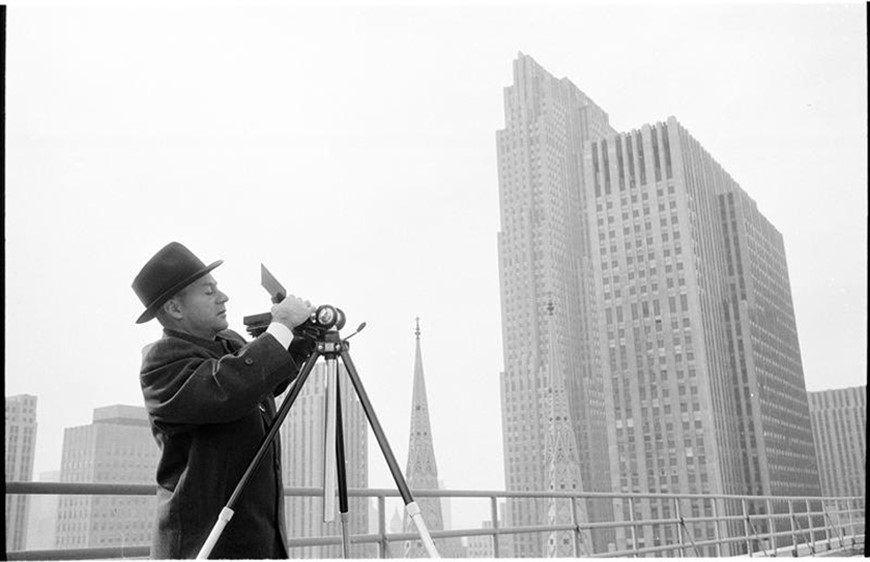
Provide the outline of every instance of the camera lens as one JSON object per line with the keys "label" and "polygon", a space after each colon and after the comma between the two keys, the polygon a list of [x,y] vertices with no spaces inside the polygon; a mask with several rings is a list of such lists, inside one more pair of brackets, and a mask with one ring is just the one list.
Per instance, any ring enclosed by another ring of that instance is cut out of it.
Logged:
{"label": "camera lens", "polygon": [[317,322],[322,328],[328,329],[332,327],[335,323],[337,315],[335,309],[328,305],[322,305],[317,311]]}

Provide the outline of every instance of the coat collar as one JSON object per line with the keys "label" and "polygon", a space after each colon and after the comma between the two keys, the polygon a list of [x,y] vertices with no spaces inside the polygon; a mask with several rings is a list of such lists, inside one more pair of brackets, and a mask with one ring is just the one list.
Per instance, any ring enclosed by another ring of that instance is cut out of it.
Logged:
{"label": "coat collar", "polygon": [[[228,353],[228,347],[230,351],[235,350],[236,346],[231,343],[231,339],[222,333],[218,334],[215,339],[210,340],[187,333],[167,328],[164,328],[164,337],[173,337],[185,340],[210,351],[214,353],[218,356],[222,356]],[[229,345],[225,348],[225,342]]]}

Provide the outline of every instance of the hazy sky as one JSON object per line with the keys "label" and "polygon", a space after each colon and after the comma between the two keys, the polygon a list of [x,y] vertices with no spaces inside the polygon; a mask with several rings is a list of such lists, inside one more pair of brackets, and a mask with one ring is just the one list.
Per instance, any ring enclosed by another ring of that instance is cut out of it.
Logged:
{"label": "hazy sky", "polygon": [[[440,480],[450,489],[504,489],[498,374],[503,366],[496,236],[500,228],[495,133],[504,126],[502,89],[512,83],[512,62],[521,50],[557,77],[567,77],[606,110],[617,131],[675,116],[748,193],[784,236],[807,387],[816,390],[865,384],[867,289],[867,84],[864,4],[675,4],[461,3],[253,3],[41,4],[13,2],[7,12],[6,141],[6,394],[37,394],[39,431],[34,473],[60,469],[63,428],[90,423],[93,408],[114,403],[143,405],[138,376],[142,347],[161,335],[158,324],[135,325],[142,308],[129,285],[144,262],[168,241],[179,240],[205,261],[225,260],[213,274],[229,297],[230,325],[243,333],[242,316],[269,310],[268,296],[259,285],[259,264],[264,262],[295,295],[344,308],[351,326],[367,321],[367,329],[353,340],[351,353],[402,468],[406,464],[414,354],[414,318],[421,317],[423,359]],[[388,472],[370,436],[370,486],[393,488]]]}

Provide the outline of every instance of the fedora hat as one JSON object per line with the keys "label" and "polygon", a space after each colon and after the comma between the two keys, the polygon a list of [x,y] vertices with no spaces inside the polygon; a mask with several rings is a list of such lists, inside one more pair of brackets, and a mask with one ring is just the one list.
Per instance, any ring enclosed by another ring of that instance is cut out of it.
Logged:
{"label": "fedora hat", "polygon": [[136,323],[143,323],[153,319],[161,306],[180,291],[198,279],[204,276],[221,264],[222,260],[216,261],[207,266],[188,249],[183,245],[177,242],[171,242],[155,254],[145,265],[133,281],[132,288],[146,308],[145,312],[137,319]]}

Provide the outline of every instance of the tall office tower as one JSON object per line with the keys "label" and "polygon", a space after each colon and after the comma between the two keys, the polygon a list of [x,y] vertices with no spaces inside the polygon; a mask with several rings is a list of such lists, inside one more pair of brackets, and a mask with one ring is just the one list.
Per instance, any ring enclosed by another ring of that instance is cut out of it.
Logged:
{"label": "tall office tower", "polygon": [[[567,79],[557,79],[521,52],[513,65],[513,84],[504,90],[505,128],[497,132],[501,229],[498,236],[504,366],[500,381],[506,488],[511,491],[539,491],[547,489],[548,479],[544,448],[549,415],[546,361],[552,329],[563,369],[570,418],[574,426],[581,477],[586,491],[611,491],[609,457],[601,452],[607,450],[604,402],[599,351],[590,337],[597,329],[591,248],[584,209],[588,205],[584,182],[583,146],[589,139],[613,133],[606,113]],[[548,520],[547,500],[511,500],[507,507],[508,526],[544,525]],[[512,557],[542,557],[546,550],[546,533],[514,535]],[[608,502],[589,502],[589,518],[591,522],[611,519]],[[593,532],[595,551],[606,551],[612,532]],[[558,305],[552,328],[545,310],[550,297]]]}
{"label": "tall office tower", "polygon": [[[64,429],[60,482],[95,483],[125,483],[154,484],[159,448],[152,435],[144,407],[114,405],[93,409],[93,424]],[[150,545],[157,497],[129,496],[83,496],[67,495],[60,498],[58,510],[57,533],[57,548],[71,548]]]}
{"label": "tall office tower", "polygon": [[[326,416],[326,363],[322,361],[316,364],[289,412],[280,431],[281,439],[282,475],[284,487],[323,487],[324,456]],[[346,479],[348,488],[367,488],[368,484],[367,420],[344,367],[340,365],[338,375],[342,412],[342,425],[345,454]],[[334,521],[324,522],[323,496],[285,497],[285,515],[288,537],[297,538],[342,535],[339,510],[336,504]],[[350,534],[364,534],[368,532],[369,505],[366,497],[350,497],[348,504]],[[288,555],[293,558],[342,558],[342,545],[291,547]],[[351,553],[355,556],[374,556],[376,546],[351,544]]]}
{"label": "tall office tower", "polygon": [[[5,418],[5,473],[7,481],[28,481],[32,479],[37,424],[36,419],[37,396],[25,395],[6,397]],[[21,495],[10,495],[6,497],[5,513],[6,551],[22,550],[25,548],[29,505],[29,497]]]}
{"label": "tall office tower", "polygon": [[[605,316],[599,343],[609,356],[604,365],[608,412],[615,491],[644,492],[744,494],[748,493],[817,495],[818,481],[810,441],[804,383],[781,237],[729,175],[673,117],[665,122],[591,142],[587,155],[587,188],[596,203],[587,209],[598,239],[595,267],[598,297]],[[673,543],[672,529],[645,526],[637,538],[638,547]],[[649,502],[635,516],[650,518],[674,516],[672,505]],[[717,529],[710,523],[695,538],[714,538]],[[738,514],[741,506],[727,503],[725,515]],[[702,507],[706,515],[714,515],[709,502]]]}
{"label": "tall office tower", "polygon": [[866,437],[867,419],[866,386],[853,387],[808,393],[809,405],[814,439],[821,476],[821,495],[826,496],[866,496]]}
{"label": "tall office tower", "polygon": [[[410,490],[439,490],[437,466],[432,435],[421,351],[419,318],[417,318],[415,334],[416,342],[408,459],[405,474],[405,479]],[[429,531],[444,530],[444,521],[441,499],[436,497],[414,497],[419,507],[426,526]],[[439,539],[434,541],[441,557],[462,557],[461,540],[457,539]],[[404,558],[429,557],[421,540],[406,541],[404,548]],[[417,528],[406,513],[404,519],[404,532],[417,532]]]}

